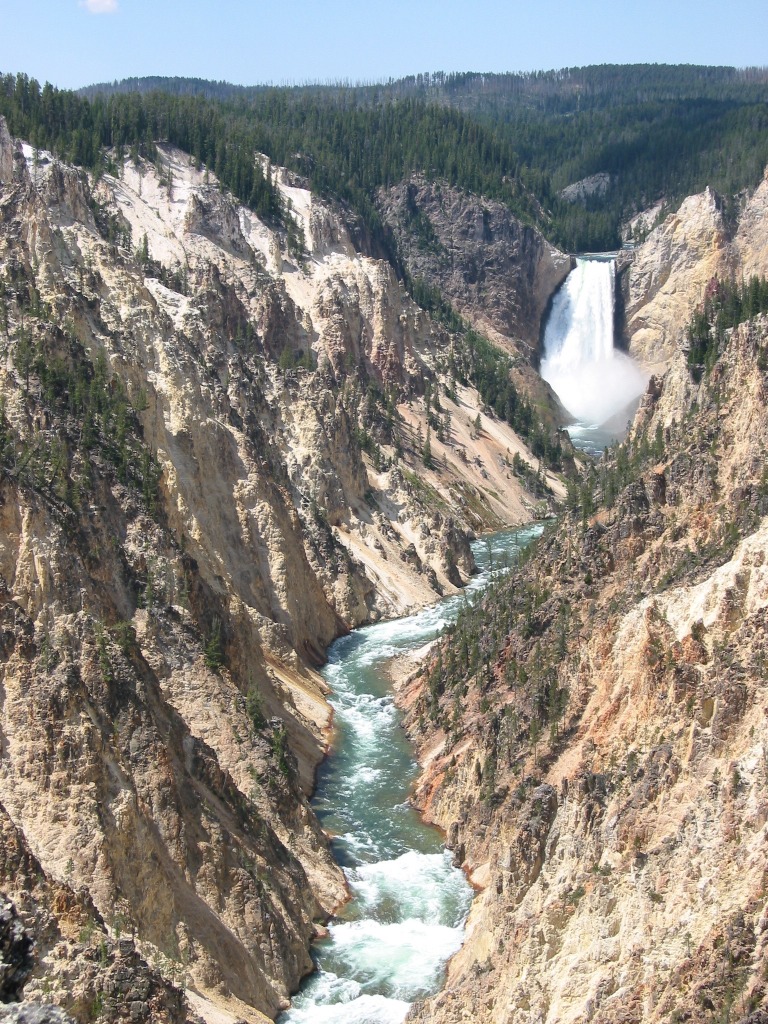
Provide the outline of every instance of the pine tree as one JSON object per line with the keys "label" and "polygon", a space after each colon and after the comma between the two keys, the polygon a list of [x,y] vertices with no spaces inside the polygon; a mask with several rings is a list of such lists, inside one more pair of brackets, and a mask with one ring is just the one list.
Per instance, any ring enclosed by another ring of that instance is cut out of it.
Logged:
{"label": "pine tree", "polygon": [[432,468],[433,464],[431,446],[430,429],[428,425],[427,429],[426,436],[422,452],[422,459],[423,465],[427,468]]}

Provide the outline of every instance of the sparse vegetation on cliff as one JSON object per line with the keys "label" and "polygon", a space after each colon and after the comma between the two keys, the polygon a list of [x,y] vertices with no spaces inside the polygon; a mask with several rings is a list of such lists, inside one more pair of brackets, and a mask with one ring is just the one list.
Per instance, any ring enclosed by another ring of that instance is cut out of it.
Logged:
{"label": "sparse vegetation on cliff", "polygon": [[[331,726],[322,683],[315,672],[330,641],[354,625],[428,602],[461,586],[475,569],[466,531],[530,517],[533,497],[525,484],[538,461],[508,424],[483,411],[484,430],[472,437],[466,426],[483,403],[471,381],[448,380],[449,335],[408,297],[389,264],[356,251],[342,209],[320,200],[286,171],[274,172],[274,184],[299,227],[291,238],[285,226],[239,205],[191,156],[161,142],[155,160],[113,152],[114,167],[89,174],[14,141],[0,117],[0,533],[0,631],[3,747],[0,800],[20,838],[39,849],[41,878],[95,894],[73,931],[53,906],[28,994],[56,999],[81,1021],[116,1019],[116,1004],[97,984],[111,977],[113,943],[128,933],[144,961],[165,977],[155,1003],[167,998],[182,1013],[181,987],[194,984],[212,1004],[223,999],[242,1014],[276,1013],[311,963],[307,949],[315,928],[344,897],[344,881],[306,799]],[[34,916],[15,854],[2,872],[2,886]],[[560,481],[542,470],[535,476],[551,501]],[[79,940],[66,953],[54,930]],[[135,1019],[153,1020],[149,997]],[[146,967],[148,994],[157,980]]]}
{"label": "sparse vegetation on cliff", "polygon": [[[564,483],[546,468],[574,466],[550,405],[532,384],[538,329],[549,293],[570,265],[530,225],[552,225],[568,243],[615,241],[619,215],[667,186],[635,121],[664,126],[671,82],[661,70],[642,101],[610,100],[603,76],[569,76],[591,85],[586,122],[548,80],[523,90],[568,124],[605,130],[606,147],[581,157],[613,161],[604,205],[566,206],[543,165],[522,157],[507,128],[458,109],[430,95],[268,90],[226,101],[158,93],[82,99],[20,77],[0,82],[0,107],[32,144],[23,150],[0,123],[0,347],[0,645],[2,656],[2,882],[40,923],[43,945],[32,992],[69,1001],[80,1020],[117,1017],[123,990],[105,988],[126,965],[145,978],[136,1020],[183,1014],[182,987],[195,987],[234,1012],[277,1012],[311,963],[307,944],[345,891],[307,797],[331,727],[318,667],[328,642],[351,627],[458,590],[475,568],[466,533],[551,512]],[[742,291],[715,284],[665,382],[654,379],[631,437],[570,486],[563,518],[479,606],[469,606],[411,687],[410,731],[430,759],[418,797],[481,887],[483,922],[457,960],[444,1004],[415,1010],[439,1020],[508,1010],[547,1017],[564,1001],[599,1024],[615,1024],[618,999],[634,1019],[719,1019],[765,1006],[765,825],[766,517],[766,284],[756,277]],[[763,150],[762,82],[714,76],[690,111],[691,181],[718,162],[713,138],[740,135],[725,187],[749,185]],[[707,192],[710,221],[727,240],[737,209]],[[588,169],[567,150],[578,136],[566,129],[558,156],[565,176]],[[532,152],[547,140],[546,118],[518,133]],[[637,149],[637,173],[616,181]],[[494,261],[477,257],[494,240]]]}
{"label": "sparse vegetation on cliff", "polygon": [[[594,469],[561,524],[546,532],[527,561],[491,590],[478,608],[466,610],[422,675],[409,687],[409,729],[430,760],[416,797],[420,807],[447,830],[456,854],[486,887],[475,912],[481,933],[495,937],[478,955],[472,937],[452,971],[449,987],[416,1018],[445,1021],[463,1005],[478,1006],[475,956],[483,957],[483,993],[515,993],[511,1020],[526,1020],[520,996],[535,977],[536,1005],[551,1020],[590,997],[573,989],[573,960],[589,935],[608,927],[623,937],[615,952],[624,973],[622,1005],[645,1020],[725,1019],[738,1007],[739,1019],[767,1002],[760,918],[765,906],[764,863],[748,859],[752,843],[761,844],[759,820],[749,809],[761,802],[767,776],[763,764],[768,592],[761,551],[768,508],[764,481],[768,323],[762,314],[724,331],[706,375],[694,383],[682,352],[664,382],[653,381],[629,438]],[[630,966],[623,951],[661,927],[667,939],[654,947],[672,963],[676,982],[662,977],[650,987]],[[712,957],[738,919],[741,966],[716,983]],[[713,913],[703,912],[694,888],[708,862],[720,877],[711,890]],[[617,1008],[609,993],[593,1009],[593,1020],[615,1021]],[[568,951],[569,995],[559,990],[560,950]],[[687,816],[698,821],[696,842],[670,822]],[[547,945],[543,951],[529,921],[547,922]],[[681,915],[688,923],[687,946],[674,938]],[[692,973],[700,968],[710,982],[695,985]],[[509,933],[518,936],[511,951],[501,941]]]}
{"label": "sparse vegetation on cliff", "polygon": [[726,331],[763,312],[768,312],[768,281],[755,275],[748,282],[738,285],[732,282],[713,279],[708,286],[702,306],[696,311],[687,331],[686,338],[688,345],[688,365],[698,378],[704,370],[711,371],[725,341]]}

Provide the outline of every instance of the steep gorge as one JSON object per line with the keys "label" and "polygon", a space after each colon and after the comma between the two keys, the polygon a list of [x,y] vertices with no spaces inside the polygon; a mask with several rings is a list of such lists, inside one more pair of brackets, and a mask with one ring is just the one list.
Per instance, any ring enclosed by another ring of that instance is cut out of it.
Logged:
{"label": "steep gorge", "polygon": [[[342,211],[311,196],[301,182],[275,169],[296,236],[240,207],[182,152],[161,146],[157,164],[127,161],[97,181],[10,137],[0,120],[0,224],[2,452],[0,556],[3,630],[0,793],[6,842],[2,886],[36,928],[38,962],[24,995],[56,1002],[80,1019],[178,1020],[194,1011],[209,1019],[257,1019],[277,1013],[310,965],[309,939],[345,894],[344,881],[306,799],[332,724],[317,666],[330,640],[362,622],[421,606],[461,585],[473,569],[467,531],[526,520],[546,506],[537,460],[507,425],[486,412],[469,384],[443,397],[450,337],[405,295],[390,266],[355,251]],[[544,475],[552,496],[565,494],[557,477]]]}
{"label": "steep gorge", "polygon": [[[344,881],[306,799],[332,729],[322,681],[315,671],[330,640],[356,625],[412,610],[460,587],[473,570],[468,534],[547,512],[566,492],[508,425],[487,411],[473,386],[450,377],[453,338],[409,298],[389,264],[359,253],[350,212],[311,194],[302,179],[272,167],[291,220],[267,224],[231,199],[210,173],[173,148],[160,145],[157,163],[125,160],[97,180],[11,139],[0,120],[0,466],[2,886],[34,929],[40,953],[25,995],[62,1004],[80,1020],[260,1020],[279,1011],[310,965],[308,942],[345,895]],[[460,654],[447,648],[400,689],[425,770],[417,799],[481,889],[445,992],[413,1012],[424,1021],[713,1020],[765,1006],[765,750],[764,703],[766,318],[735,329],[712,372],[697,381],[679,348],[684,326],[713,274],[765,273],[765,181],[729,228],[714,193],[692,198],[650,235],[623,276],[630,352],[668,375],[652,379],[623,467],[591,483],[601,509],[586,500],[467,626]],[[571,261],[495,204],[415,179],[378,198],[412,280],[421,279],[514,356],[514,381],[547,423],[558,414],[534,371],[542,315]]]}

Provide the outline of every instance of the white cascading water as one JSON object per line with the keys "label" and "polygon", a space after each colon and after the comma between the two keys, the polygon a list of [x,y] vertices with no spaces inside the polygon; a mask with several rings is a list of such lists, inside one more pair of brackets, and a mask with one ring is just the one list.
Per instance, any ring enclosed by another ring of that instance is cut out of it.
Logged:
{"label": "white cascading water", "polygon": [[626,418],[618,427],[623,428],[632,411],[632,406],[645,388],[646,379],[636,364],[624,353],[614,348],[614,304],[615,260],[580,258],[554,298],[544,337],[544,355],[541,365],[541,375],[553,388],[565,408],[580,424],[600,426],[626,413]]}
{"label": "white cascading water", "polygon": [[392,657],[420,651],[456,619],[464,602],[508,569],[520,550],[542,531],[539,525],[486,537],[473,546],[480,571],[463,592],[411,616],[357,630],[333,644],[324,674],[331,687],[337,737],[332,754],[320,769],[314,807],[325,829],[333,835],[333,849],[346,874],[352,898],[330,924],[328,937],[314,946],[315,970],[278,1024],[401,1024],[413,1002],[434,993],[442,982],[446,962],[462,945],[464,924],[473,893],[461,870],[454,867],[438,833],[424,824],[407,801],[418,769],[395,708],[386,667]]}

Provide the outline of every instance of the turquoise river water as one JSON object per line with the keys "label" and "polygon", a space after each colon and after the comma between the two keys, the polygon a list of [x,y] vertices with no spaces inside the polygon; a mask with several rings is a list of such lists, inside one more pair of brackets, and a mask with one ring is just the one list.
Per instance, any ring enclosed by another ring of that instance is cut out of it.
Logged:
{"label": "turquoise river water", "polygon": [[496,574],[508,570],[520,550],[542,531],[538,525],[484,537],[472,545],[479,570],[464,591],[414,615],[357,630],[331,646],[324,674],[331,687],[336,729],[334,749],[320,769],[314,807],[325,829],[334,836],[333,850],[347,877],[352,898],[329,927],[329,935],[312,950],[317,968],[294,999],[292,1008],[278,1019],[281,1024],[400,1024],[413,1001],[435,992],[442,982],[446,962],[460,946],[472,892],[462,872],[454,867],[437,831],[423,824],[407,800],[417,772],[412,749],[401,727],[385,671],[386,663],[396,656],[420,650],[456,618],[462,603],[482,591]]}

